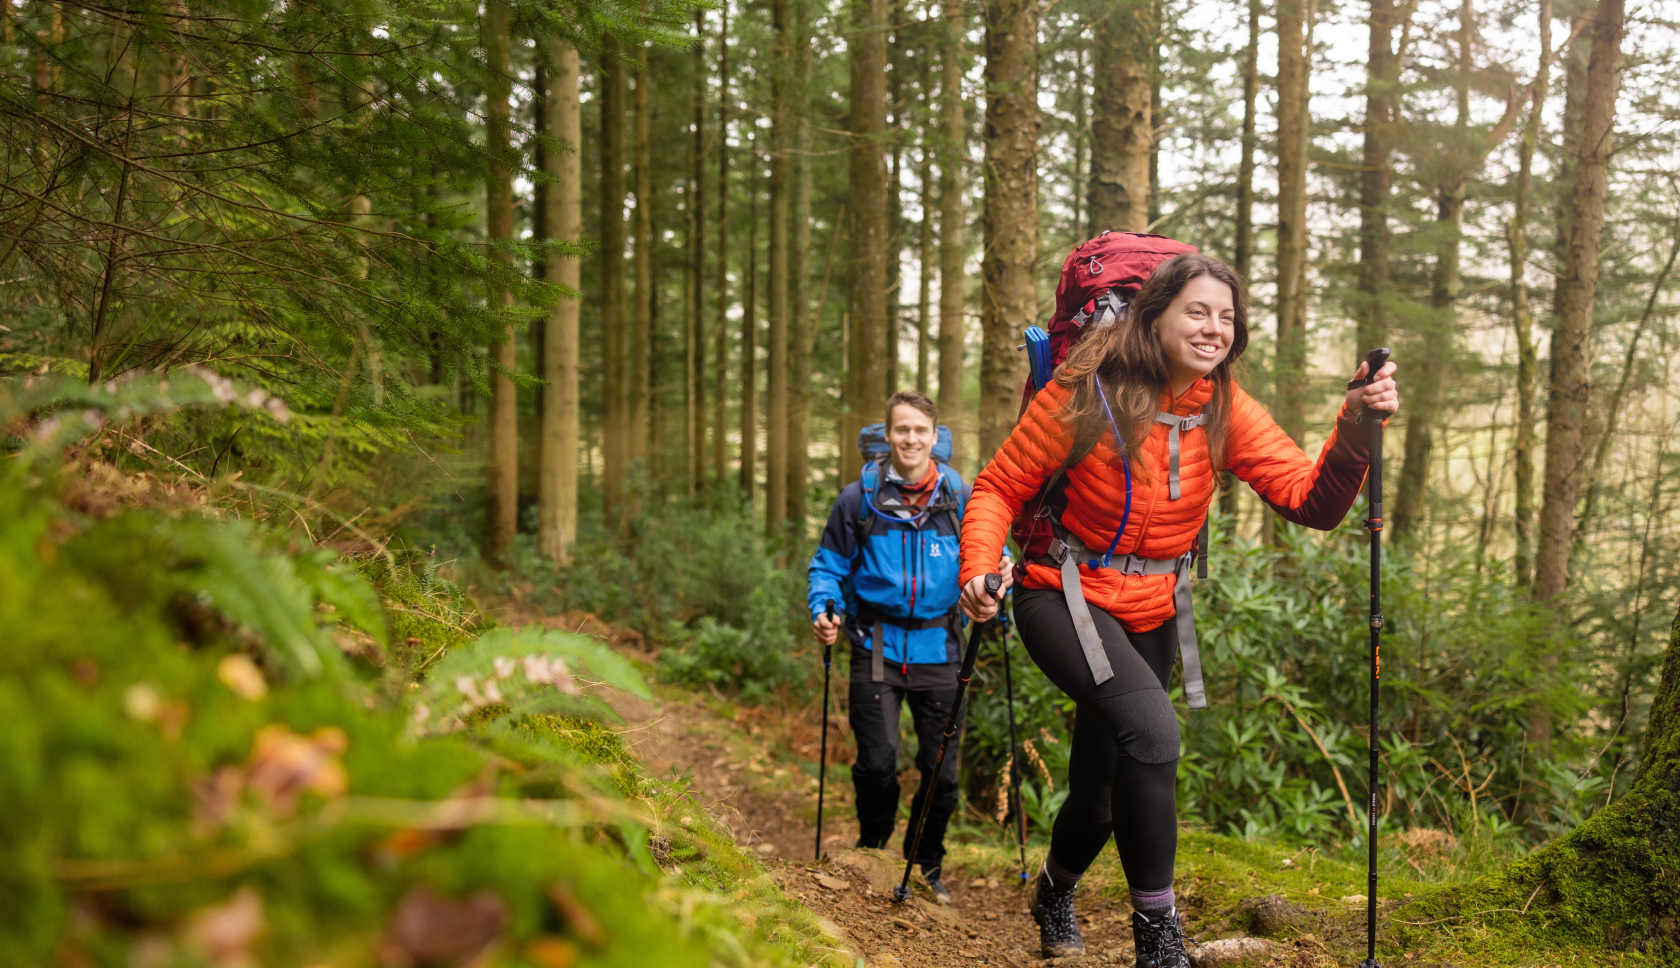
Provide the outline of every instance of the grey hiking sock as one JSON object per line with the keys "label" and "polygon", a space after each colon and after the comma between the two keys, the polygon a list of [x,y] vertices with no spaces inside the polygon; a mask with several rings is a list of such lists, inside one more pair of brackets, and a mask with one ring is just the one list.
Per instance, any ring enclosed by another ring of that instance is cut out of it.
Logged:
{"label": "grey hiking sock", "polygon": [[1154,917],[1171,912],[1175,907],[1175,895],[1173,887],[1170,883],[1164,888],[1157,890],[1145,890],[1131,889],[1129,893],[1134,910]]}

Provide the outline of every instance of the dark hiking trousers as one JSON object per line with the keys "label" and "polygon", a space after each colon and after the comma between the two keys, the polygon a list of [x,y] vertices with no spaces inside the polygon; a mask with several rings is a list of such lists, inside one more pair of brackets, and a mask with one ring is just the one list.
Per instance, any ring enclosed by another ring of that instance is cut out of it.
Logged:
{"label": "dark hiking trousers", "polygon": [[1171,887],[1176,848],[1176,771],[1180,742],[1177,717],[1166,691],[1178,645],[1172,620],[1148,632],[1122,634],[1118,620],[1098,607],[1090,612],[1115,675],[1100,686],[1095,684],[1061,591],[1020,588],[1015,594],[1014,617],[1029,655],[1051,681],[1077,703],[1069,766],[1069,794],[1054,822],[1049,853],[1061,869],[1076,877],[1088,868],[1112,836],[1132,890],[1143,892]]}
{"label": "dark hiking trousers", "polygon": [[[922,777],[912,804],[903,850],[908,853],[914,832],[914,821],[929,793],[930,778],[956,691],[956,664],[909,665],[909,676],[892,667],[882,683],[870,682],[868,654],[854,649],[848,718],[857,746],[857,759],[852,768],[860,830],[860,847],[884,847],[893,833],[899,807],[900,707],[908,703],[918,743],[915,763]],[[929,869],[940,865],[944,853],[943,834],[958,801],[957,750],[961,735],[961,719],[952,738],[933,793],[933,800],[916,861]]]}

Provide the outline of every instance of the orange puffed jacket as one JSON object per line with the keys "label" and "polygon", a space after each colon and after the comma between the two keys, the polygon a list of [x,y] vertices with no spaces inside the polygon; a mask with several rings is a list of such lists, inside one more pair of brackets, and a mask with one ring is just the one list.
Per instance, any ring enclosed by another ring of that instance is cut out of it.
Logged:
{"label": "orange puffed jacket", "polygon": [[[1325,531],[1341,523],[1359,493],[1369,463],[1368,434],[1344,405],[1316,463],[1279,427],[1261,405],[1234,385],[1224,467],[1246,482],[1286,520]],[[1002,448],[975,481],[961,532],[961,583],[994,570],[1014,518],[1039,491],[1070,453],[1074,437],[1058,416],[1074,391],[1053,381],[1036,395]],[[1114,553],[1154,559],[1176,558],[1190,552],[1217,489],[1205,430],[1199,426],[1181,434],[1180,497],[1174,501],[1169,494],[1169,425],[1155,423],[1133,469],[1132,515]],[[1112,432],[1106,431],[1090,453],[1066,472],[1060,523],[1089,549],[1106,550],[1120,525],[1125,503],[1125,481]],[[1146,632],[1174,616],[1175,575],[1125,575],[1114,569],[1081,565],[1081,586],[1087,602],[1116,616],[1130,632]],[[1160,403],[1161,411],[1187,417],[1201,411],[1213,396],[1214,386],[1203,378],[1174,400],[1166,390]],[[1061,573],[1056,565],[1029,561],[1017,566],[1017,579],[1026,588],[1061,589]]]}

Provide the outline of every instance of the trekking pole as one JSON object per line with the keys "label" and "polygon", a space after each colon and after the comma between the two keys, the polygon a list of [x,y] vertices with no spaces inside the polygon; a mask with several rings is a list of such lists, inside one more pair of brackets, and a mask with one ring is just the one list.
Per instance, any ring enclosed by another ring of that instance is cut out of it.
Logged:
{"label": "trekking pole", "polygon": [[1009,621],[1007,609],[1001,608],[998,616],[1001,629],[1000,642],[1003,654],[1011,754],[1010,781],[1014,804],[1018,845],[1021,868],[1019,876],[1023,883],[1028,880],[1024,850],[1024,810],[1021,798],[1019,750],[1013,693],[1009,644]]}
{"label": "trekking pole", "polygon": [[[932,772],[927,781],[928,789],[918,816],[906,860],[906,866],[901,882],[893,891],[894,903],[903,903],[910,898],[908,883],[931,807],[942,766],[950,741],[956,730],[963,707],[964,696],[975,666],[983,623],[974,621],[961,666],[955,696]],[[988,596],[996,602],[1002,582],[1000,574],[985,575],[984,585]]]}
{"label": "trekking pole", "polygon": [[[1386,414],[1372,410],[1367,498],[1368,512],[1365,524],[1370,536],[1370,611],[1369,615],[1370,649],[1369,793],[1368,826],[1367,957],[1359,968],[1381,968],[1375,957],[1378,907],[1378,832],[1379,734],[1380,635],[1384,624],[1380,599],[1381,562],[1383,418]],[[1367,374],[1362,384],[1371,385],[1390,356],[1389,348],[1378,348],[1367,355]]]}
{"label": "trekking pole", "polygon": [[[816,843],[814,860],[820,860],[822,852],[822,826],[826,770],[826,748],[829,702],[829,684],[832,650],[832,644],[825,644],[823,649],[824,691],[821,748],[819,766],[819,797],[816,826]],[[827,599],[825,605],[826,618],[832,623],[835,617],[833,599]]]}

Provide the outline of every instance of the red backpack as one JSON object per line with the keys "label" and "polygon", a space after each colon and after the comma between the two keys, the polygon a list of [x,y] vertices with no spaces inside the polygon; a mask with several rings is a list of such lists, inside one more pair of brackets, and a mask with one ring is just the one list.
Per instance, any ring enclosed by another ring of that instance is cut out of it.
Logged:
{"label": "red backpack", "polygon": [[[1064,262],[1056,291],[1056,311],[1047,327],[1051,366],[1059,366],[1085,333],[1113,323],[1158,266],[1178,255],[1198,252],[1197,248],[1165,236],[1141,233],[1107,231],[1073,249]],[[1023,389],[1022,414],[1034,392],[1030,378]]]}
{"label": "red backpack", "polygon": [[[1065,259],[1057,288],[1055,314],[1047,327],[1051,366],[1059,366],[1086,333],[1114,323],[1156,268],[1174,256],[1197,252],[1196,247],[1160,235],[1108,231],[1076,247]],[[1012,526],[1013,537],[1029,558],[1043,554],[1052,536],[1052,526],[1042,504],[1055,501],[1064,470],[1085,457],[1085,453],[1072,453],[1036,498],[1017,516]],[[1024,413],[1036,391],[1030,375],[1023,389],[1020,413]]]}

